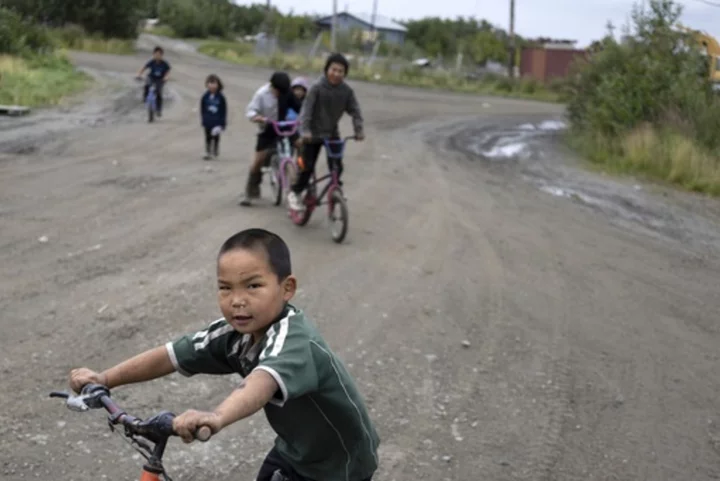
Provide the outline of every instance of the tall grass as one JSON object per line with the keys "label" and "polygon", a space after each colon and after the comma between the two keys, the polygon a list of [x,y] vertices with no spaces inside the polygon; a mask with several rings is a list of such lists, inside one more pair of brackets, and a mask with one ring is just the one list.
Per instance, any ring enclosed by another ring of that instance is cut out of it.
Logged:
{"label": "tall grass", "polygon": [[720,156],[718,152],[704,147],[690,137],[669,129],[661,130],[650,124],[644,124],[619,136],[610,136],[588,132],[571,134],[569,142],[595,164],[612,173],[621,174],[631,174],[666,183],[674,184],[691,191],[720,196]]}
{"label": "tall grass", "polygon": [[53,54],[28,59],[0,54],[0,104],[7,104],[27,106],[52,105],[58,104],[63,97],[80,91],[86,86],[89,80],[83,73],[77,72],[67,59],[59,54]]}
{"label": "tall grass", "polygon": [[67,26],[50,30],[50,35],[57,46],[66,49],[109,54],[121,54],[119,55],[131,54],[135,52],[135,41],[130,39],[105,38],[98,34],[87,34],[82,27],[75,25],[67,25]]}

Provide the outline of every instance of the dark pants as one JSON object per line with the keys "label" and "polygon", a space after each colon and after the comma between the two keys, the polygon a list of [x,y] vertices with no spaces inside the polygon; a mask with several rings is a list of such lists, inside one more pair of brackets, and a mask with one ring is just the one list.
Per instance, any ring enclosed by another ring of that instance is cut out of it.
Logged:
{"label": "dark pants", "polygon": [[162,112],[163,100],[163,96],[162,91],[164,82],[162,80],[148,79],[145,84],[144,88],[144,92],[143,99],[146,100],[149,92],[149,88],[151,84],[154,84],[156,89],[156,104],[158,112]]}
{"label": "dark pants", "polygon": [[[304,166],[303,170],[299,173],[296,183],[292,187],[293,192],[298,194],[306,189],[315,170],[315,166],[321,150],[324,146],[324,142],[313,142],[305,144],[301,155]],[[328,156],[327,160],[328,164],[328,170],[331,171],[333,163],[336,165],[338,174],[338,181],[341,186],[343,184],[340,180],[343,170],[342,158],[332,159]],[[341,147],[339,146],[332,146],[333,149]]]}
{"label": "dark pants", "polygon": [[[259,471],[256,481],[327,481],[325,480],[311,480],[300,475],[282,458],[274,447],[266,457]],[[362,481],[372,481],[371,477]]]}
{"label": "dark pants", "polygon": [[220,138],[219,135],[212,136],[212,128],[205,127],[204,132],[205,130],[205,145],[207,154],[212,154],[216,156],[219,154],[219,142]]}

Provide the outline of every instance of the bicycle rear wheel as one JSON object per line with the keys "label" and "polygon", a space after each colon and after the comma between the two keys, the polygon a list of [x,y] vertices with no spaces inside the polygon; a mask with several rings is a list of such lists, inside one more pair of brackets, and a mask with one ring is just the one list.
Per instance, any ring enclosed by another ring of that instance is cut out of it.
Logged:
{"label": "bicycle rear wheel", "polygon": [[148,116],[148,122],[152,123],[154,121],[155,107],[154,109],[155,103],[155,96],[151,93],[149,93],[148,98],[146,104],[147,104]]}
{"label": "bicycle rear wheel", "polygon": [[331,193],[329,203],[329,218],[328,216],[333,241],[340,244],[346,236],[348,229],[348,210],[346,202],[340,190],[336,189]]}

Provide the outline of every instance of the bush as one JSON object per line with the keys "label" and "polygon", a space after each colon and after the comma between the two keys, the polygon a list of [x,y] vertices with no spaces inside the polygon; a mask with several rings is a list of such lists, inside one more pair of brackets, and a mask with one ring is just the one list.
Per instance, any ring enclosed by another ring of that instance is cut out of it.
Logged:
{"label": "bush", "polygon": [[636,34],[619,43],[609,36],[603,40],[601,51],[595,55],[571,83],[568,113],[573,126],[580,129],[587,129],[609,135],[619,135],[646,121],[656,125],[664,118],[669,110],[677,110],[685,114],[691,106],[707,105],[713,102],[708,76],[698,76],[698,64],[702,62],[702,56],[694,49],[677,49],[680,44],[689,45],[693,42],[687,35],[673,28],[680,14],[680,8],[670,0],[651,0],[650,13],[646,14],[637,9],[633,12]]}
{"label": "bush", "polygon": [[682,10],[671,0],[651,0],[649,13],[645,13],[636,7],[633,14],[634,31],[619,43],[610,35],[602,41],[597,51],[568,83],[568,112],[574,137],[583,140],[583,148],[595,161],[610,165],[621,171],[640,172],[696,190],[716,193],[720,187],[720,159],[717,155],[720,147],[720,101],[713,91],[705,61],[689,35],[674,28]]}
{"label": "bush", "polygon": [[51,39],[44,28],[33,25],[25,21],[16,13],[7,9],[0,7],[0,53],[25,56],[37,54],[47,53],[52,50],[53,45]]}

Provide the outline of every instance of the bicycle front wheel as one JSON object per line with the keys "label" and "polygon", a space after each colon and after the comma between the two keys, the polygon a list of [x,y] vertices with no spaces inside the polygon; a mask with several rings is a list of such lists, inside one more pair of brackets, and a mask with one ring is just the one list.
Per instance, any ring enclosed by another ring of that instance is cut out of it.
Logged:
{"label": "bicycle front wheel", "polygon": [[346,236],[348,229],[348,211],[347,204],[340,190],[335,190],[330,194],[329,205],[329,222],[333,241],[340,244]]}
{"label": "bicycle front wheel", "polygon": [[272,189],[273,197],[273,202],[276,206],[280,205],[282,201],[283,191],[282,178],[281,180],[279,169],[279,160],[277,155],[273,155],[269,163],[269,181]]}

